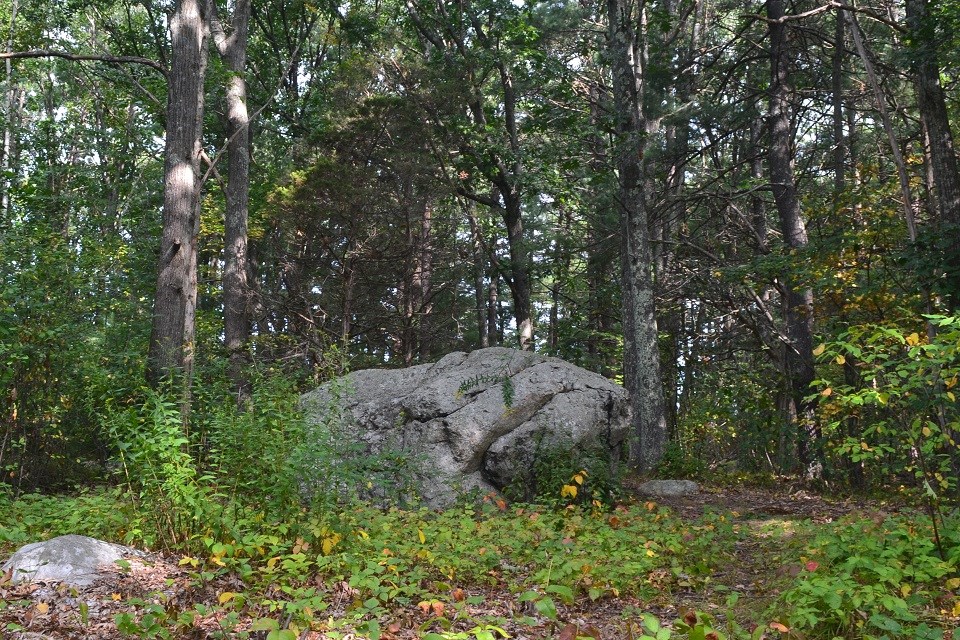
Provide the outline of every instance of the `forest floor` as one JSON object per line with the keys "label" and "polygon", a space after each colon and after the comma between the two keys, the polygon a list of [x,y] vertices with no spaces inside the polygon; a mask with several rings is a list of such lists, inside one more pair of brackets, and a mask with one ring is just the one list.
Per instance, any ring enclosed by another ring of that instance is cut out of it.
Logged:
{"label": "forest floor", "polygon": [[[383,640],[422,638],[428,631],[441,632],[429,620],[442,614],[451,623],[442,638],[498,638],[492,627],[499,627],[516,640],[593,638],[597,640],[640,639],[642,614],[652,614],[665,622],[691,615],[692,610],[707,613],[717,622],[716,627],[729,634],[735,620],[740,629],[758,638],[804,637],[791,634],[769,609],[785,585],[805,569],[793,538],[801,528],[808,537],[813,525],[850,517],[880,520],[897,510],[875,501],[848,499],[837,501],[783,485],[774,488],[704,487],[698,495],[657,500],[687,522],[699,522],[705,512],[727,513],[738,533],[732,550],[719,551],[727,556],[709,575],[682,579],[654,572],[648,577],[657,595],[642,600],[630,593],[593,600],[581,596],[571,604],[560,604],[553,620],[538,614],[529,603],[519,603],[515,592],[485,586],[457,589],[445,612],[425,603],[396,609],[379,618],[379,637]],[[179,611],[200,611],[190,624],[169,636],[149,634],[144,623],[138,637],[220,638],[227,613],[222,594],[243,591],[238,579],[227,575],[198,585],[179,558],[153,554],[148,564],[131,563],[130,569],[82,590],[53,585],[11,585],[0,580],[0,639],[25,640],[100,638],[109,640],[132,637],[118,630],[117,617],[129,612],[142,622],[144,613],[169,622]],[[357,593],[345,583],[321,585],[330,606],[322,615],[334,619],[347,610]],[[355,639],[372,637],[333,624],[328,630],[305,629],[294,635],[271,635],[270,638]],[[249,618],[230,621],[234,630],[249,628]],[[948,628],[957,626],[957,619],[942,618],[945,639]],[[250,638],[267,638],[267,631],[254,631]],[[484,620],[499,621],[485,628]],[[482,635],[484,628],[494,635]]]}

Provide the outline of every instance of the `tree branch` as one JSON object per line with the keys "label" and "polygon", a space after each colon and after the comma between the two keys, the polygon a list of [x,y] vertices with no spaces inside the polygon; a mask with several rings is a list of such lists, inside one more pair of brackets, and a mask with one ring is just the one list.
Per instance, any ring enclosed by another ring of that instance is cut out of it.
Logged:
{"label": "tree branch", "polygon": [[159,63],[151,59],[134,56],[115,56],[91,54],[78,54],[49,50],[28,50],[30,51],[8,52],[0,53],[0,60],[7,59],[60,58],[72,61],[98,61],[113,64],[139,64],[151,67],[162,75],[167,76],[166,69]]}

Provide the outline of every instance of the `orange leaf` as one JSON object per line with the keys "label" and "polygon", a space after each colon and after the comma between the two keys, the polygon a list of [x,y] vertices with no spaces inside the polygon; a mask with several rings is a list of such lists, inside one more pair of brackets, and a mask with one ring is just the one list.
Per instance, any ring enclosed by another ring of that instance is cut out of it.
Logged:
{"label": "orange leaf", "polygon": [[459,588],[454,588],[451,594],[454,601],[459,602],[463,601],[465,599],[466,595],[463,589]]}
{"label": "orange leaf", "polygon": [[769,623],[769,628],[773,629],[782,633],[789,633],[790,629],[784,625],[778,622],[774,621]]}
{"label": "orange leaf", "polygon": [[437,601],[433,601],[431,604],[431,608],[434,614],[439,617],[443,615],[445,607],[444,603]]}
{"label": "orange leaf", "polygon": [[38,613],[42,614],[46,614],[49,610],[49,604],[44,602],[36,604],[36,609]]}

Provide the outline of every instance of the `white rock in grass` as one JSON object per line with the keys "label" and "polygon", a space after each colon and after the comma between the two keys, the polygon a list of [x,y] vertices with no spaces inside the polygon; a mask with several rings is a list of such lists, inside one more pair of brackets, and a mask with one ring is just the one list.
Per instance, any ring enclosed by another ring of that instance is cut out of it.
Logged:
{"label": "white rock in grass", "polygon": [[38,582],[55,581],[78,587],[87,586],[109,573],[117,570],[116,562],[121,559],[143,557],[143,553],[131,548],[101,541],[90,537],[77,535],[64,535],[46,541],[26,545],[13,554],[0,568],[3,574],[11,572],[11,582]]}

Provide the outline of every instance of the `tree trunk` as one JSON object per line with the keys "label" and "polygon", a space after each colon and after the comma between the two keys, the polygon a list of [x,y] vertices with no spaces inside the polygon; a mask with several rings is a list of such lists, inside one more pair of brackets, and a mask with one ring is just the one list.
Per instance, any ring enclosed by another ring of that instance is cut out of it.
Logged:
{"label": "tree trunk", "polygon": [[247,257],[250,168],[250,137],[245,74],[251,5],[251,0],[240,0],[234,9],[231,34],[227,35],[215,13],[213,25],[218,52],[230,73],[227,81],[226,96],[228,170],[224,238],[224,262],[223,285],[225,344],[229,360],[228,373],[234,393],[241,404],[250,397],[251,384],[246,372],[249,361],[248,344],[250,333],[249,311],[250,307],[249,266]]}
{"label": "tree trunk", "polygon": [[928,10],[928,0],[906,0],[906,15],[913,55],[912,64],[920,115],[927,132],[930,170],[932,175],[941,233],[946,235],[947,263],[945,267],[947,278],[947,290],[950,295],[953,308],[960,306],[960,173],[943,90],[940,84],[939,63],[936,54],[936,41]]}
{"label": "tree trunk", "polygon": [[665,452],[667,434],[660,366],[648,222],[642,162],[646,148],[647,124],[643,109],[643,67],[638,55],[638,42],[632,25],[636,23],[628,4],[622,0],[608,0],[609,47],[612,64],[613,88],[617,126],[616,155],[618,172],[622,242],[621,271],[623,307],[624,349],[624,381],[631,398],[634,436],[630,453],[630,464],[641,472],[651,472]]}
{"label": "tree trunk", "polygon": [[517,335],[518,345],[521,350],[533,350],[533,329],[529,256],[523,234],[523,227],[521,213],[521,202],[517,193],[503,193],[504,203],[503,215],[507,230],[510,259],[510,276],[508,281],[513,305],[514,317],[517,327]]}
{"label": "tree trunk", "polygon": [[[5,65],[6,90],[4,116],[5,117],[3,146],[1,151],[0,167],[3,177],[0,186],[0,213],[9,214],[10,202],[10,189],[13,181],[9,178],[12,168],[18,165],[17,142],[23,103],[24,93],[14,82],[12,64],[12,59],[6,58]],[[19,9],[19,0],[13,0],[10,10],[10,18],[6,52],[12,52],[15,30]]]}
{"label": "tree trunk", "polygon": [[207,7],[203,0],[180,0],[170,20],[172,44],[171,63],[168,79],[163,220],[157,283],[154,303],[153,322],[147,365],[147,380],[154,388],[165,378],[182,376],[183,390],[188,398],[192,373],[194,324],[197,292],[196,273],[196,236],[199,223],[199,170],[207,49]]}
{"label": "tree trunk", "polygon": [[467,215],[471,230],[471,242],[473,265],[473,275],[475,298],[475,317],[480,348],[485,348],[490,346],[487,324],[484,279],[485,267],[482,231],[476,212],[476,203],[468,199],[466,203]]}
{"label": "tree trunk", "polygon": [[[787,25],[780,20],[784,15],[784,0],[768,0],[767,9],[770,25],[770,55],[771,81],[769,93],[769,145],[768,158],[771,183],[783,238],[791,251],[803,250],[809,244],[796,188],[792,164],[792,133],[788,59],[788,40]],[[784,279],[781,291],[789,341],[784,358],[786,379],[790,406],[786,411],[789,421],[796,423],[798,431],[798,458],[807,473],[814,470],[818,437],[813,421],[814,404],[806,399],[815,376],[813,351],[813,294],[811,288],[795,286],[788,274]]]}
{"label": "tree trunk", "polygon": [[833,136],[834,190],[834,213],[839,213],[846,188],[846,170],[847,142],[844,134],[843,91],[844,82],[843,65],[845,54],[844,38],[845,34],[845,24],[844,9],[837,7],[832,65],[832,98]]}

